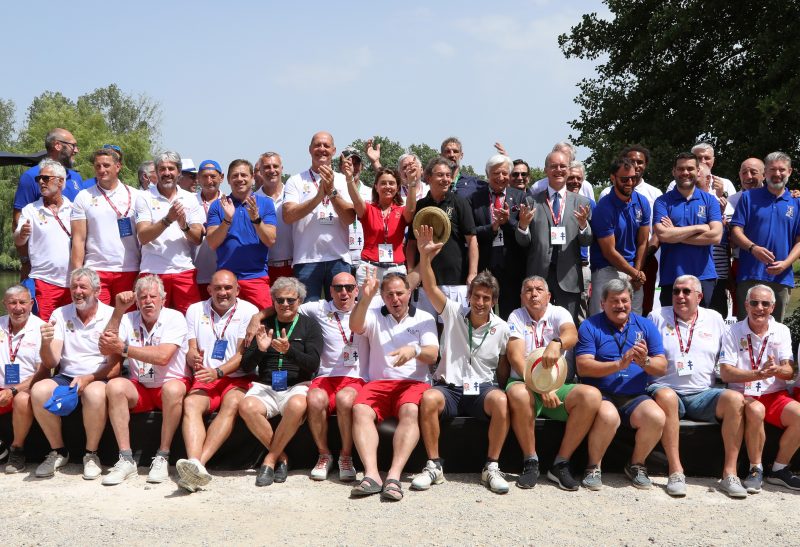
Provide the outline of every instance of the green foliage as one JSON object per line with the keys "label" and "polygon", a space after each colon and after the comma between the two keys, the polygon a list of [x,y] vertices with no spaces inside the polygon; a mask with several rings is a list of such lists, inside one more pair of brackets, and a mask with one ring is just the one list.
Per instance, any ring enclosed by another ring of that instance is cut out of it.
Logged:
{"label": "green foliage", "polygon": [[0,150],[9,150],[13,144],[14,126],[14,120],[16,108],[14,102],[11,100],[5,100],[0,98]]}
{"label": "green foliage", "polygon": [[792,344],[791,348],[797,348],[800,341],[800,306],[798,306],[789,317],[784,317],[783,323],[790,329]]}
{"label": "green foliage", "polygon": [[420,159],[424,168],[430,160],[439,156],[441,151],[428,145],[424,143],[420,144],[413,144],[409,146],[409,152],[417,155]]}
{"label": "green foliage", "polygon": [[20,266],[13,241],[12,222],[12,206],[14,194],[16,190],[16,179],[0,180],[0,270],[18,270]]}
{"label": "green foliage", "polygon": [[639,142],[650,148],[653,156],[648,171],[647,181],[663,188],[670,179],[673,156],[700,141],[711,142],[716,151],[715,173],[735,179],[739,163],[749,156],[762,157],[777,149],[796,157],[800,149],[800,73],[795,69],[800,53],[800,42],[793,39],[795,23],[800,17],[800,3],[795,0],[739,3],[720,0],[665,2],[658,0],[605,0],[613,19],[601,20],[595,13],[587,14],[566,34],[559,36],[559,45],[567,58],[604,59],[597,69],[597,77],[581,80],[575,102],[582,108],[579,118],[570,124],[578,134],[572,141],[591,149],[589,180],[605,180],[604,167],[625,144]]}

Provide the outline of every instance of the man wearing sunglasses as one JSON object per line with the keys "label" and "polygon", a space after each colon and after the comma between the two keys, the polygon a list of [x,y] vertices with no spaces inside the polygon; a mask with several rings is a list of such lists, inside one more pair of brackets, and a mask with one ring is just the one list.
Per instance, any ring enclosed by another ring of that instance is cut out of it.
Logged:
{"label": "man wearing sunglasses", "polygon": [[736,473],[738,457],[742,439],[744,397],[735,390],[715,388],[715,367],[726,329],[723,318],[717,311],[698,306],[702,298],[700,281],[690,274],[676,278],[672,291],[672,306],[664,307],[649,316],[661,333],[667,360],[666,374],[656,379],[648,386],[647,391],[664,411],[666,418],[661,440],[669,464],[669,477],[666,490],[670,496],[685,496],[686,484],[679,452],[679,421],[684,418],[701,422],[722,423],[721,430],[724,447],[723,476],[718,488],[732,498],[746,497],[747,493]]}
{"label": "man wearing sunglasses", "polygon": [[800,402],[793,400],[786,391],[788,382],[795,377],[797,370],[793,357],[792,343],[789,328],[772,317],[776,301],[774,292],[768,285],[755,285],[747,291],[744,306],[747,314],[746,318],[732,325],[724,338],[719,360],[722,380],[728,383],[729,388],[744,394],[745,404],[744,415],[746,426],[745,438],[750,464],[750,470],[743,483],[749,493],[760,493],[764,472],[761,459],[765,440],[764,421],[783,430],[778,450],[767,482],[800,491],[800,479],[792,474],[789,465],[800,444]]}
{"label": "man wearing sunglasses", "polygon": [[510,186],[526,192],[530,179],[530,168],[527,162],[521,159],[513,160],[513,168],[510,175],[511,177]]}
{"label": "man wearing sunglasses", "polygon": [[593,315],[600,312],[600,297],[601,289],[607,281],[613,278],[622,278],[630,281],[634,289],[632,311],[638,314],[642,313],[643,294],[642,287],[647,278],[642,270],[647,248],[651,221],[651,210],[646,198],[642,194],[633,191],[638,180],[633,163],[626,158],[618,158],[612,161],[609,169],[612,186],[612,192],[600,199],[594,211],[591,220],[592,231],[595,237],[591,246],[591,281],[594,288],[588,312]]}

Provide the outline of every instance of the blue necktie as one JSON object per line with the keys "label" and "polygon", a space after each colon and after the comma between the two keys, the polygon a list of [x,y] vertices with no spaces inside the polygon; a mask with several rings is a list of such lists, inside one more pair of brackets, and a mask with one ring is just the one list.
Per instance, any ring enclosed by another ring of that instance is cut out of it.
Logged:
{"label": "blue necktie", "polygon": [[[559,192],[555,192],[552,200],[553,216],[554,225],[559,225],[555,222],[557,217],[559,222],[563,220],[557,216],[561,213],[560,199],[561,200]],[[561,246],[553,245],[551,252],[551,264],[553,265],[557,264],[560,247]]]}

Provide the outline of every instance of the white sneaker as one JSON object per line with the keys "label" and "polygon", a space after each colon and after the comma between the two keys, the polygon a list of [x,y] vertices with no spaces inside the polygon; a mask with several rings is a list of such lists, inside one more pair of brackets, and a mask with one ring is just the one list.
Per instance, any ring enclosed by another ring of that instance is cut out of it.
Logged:
{"label": "white sneaker", "polygon": [[483,470],[481,474],[481,483],[489,488],[493,492],[499,494],[506,494],[509,490],[509,486],[507,481],[505,480],[504,475],[500,470],[498,462],[490,462]]}
{"label": "white sneaker", "polygon": [[83,459],[83,479],[88,480],[96,480],[102,473],[99,457],[95,454],[91,454],[87,453]]}
{"label": "white sneaker", "polygon": [[310,477],[312,480],[321,481],[326,480],[329,472],[332,468],[334,464],[331,454],[319,454],[315,467],[311,470]]}
{"label": "white sneaker", "polygon": [[169,478],[168,469],[168,461],[165,457],[157,455],[153,458],[147,478],[147,483],[161,483],[165,481]]}
{"label": "white sneaker", "polygon": [[118,485],[133,476],[137,475],[137,468],[135,463],[124,458],[120,457],[117,463],[110,469],[108,474],[103,477],[102,484],[108,486]]}
{"label": "white sneaker", "polygon": [[348,482],[356,480],[357,475],[356,470],[354,466],[352,456],[341,456],[340,454],[338,461],[339,475],[339,479],[344,482]]}
{"label": "white sneaker", "polygon": [[176,463],[176,469],[181,480],[196,487],[206,486],[212,479],[212,477],[200,461],[194,458],[189,459],[179,459]]}
{"label": "white sneaker", "polygon": [[432,460],[428,460],[425,467],[422,472],[414,477],[411,484],[411,489],[418,490],[428,490],[432,484],[440,484],[444,482],[444,477],[442,468],[436,465],[436,463]]}
{"label": "white sneaker", "polygon": [[35,470],[35,476],[41,478],[51,477],[54,476],[56,470],[68,464],[69,457],[60,455],[57,451],[51,450],[48,454],[45,459]]}

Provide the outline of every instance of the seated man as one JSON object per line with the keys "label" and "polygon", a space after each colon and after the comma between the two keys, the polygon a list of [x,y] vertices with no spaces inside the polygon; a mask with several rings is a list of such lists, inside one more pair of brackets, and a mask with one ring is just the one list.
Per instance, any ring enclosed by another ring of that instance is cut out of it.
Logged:
{"label": "seated man", "polygon": [[56,309],[47,323],[41,325],[42,343],[40,353],[42,365],[50,370],[59,365],[59,373],[51,378],[45,378],[34,384],[31,390],[31,401],[34,415],[52,450],[34,472],[36,477],[52,477],[57,469],[69,463],[69,455],[64,443],[61,428],[61,418],[45,409],[44,404],[49,400],[57,386],[77,386],[82,408],[83,422],[86,435],[86,453],[83,459],[83,478],[95,479],[101,475],[100,461],[96,453],[106,422],[106,379],[119,374],[119,366],[111,364],[98,348],[98,341],[114,310],[98,300],[100,291],[100,279],[94,270],[82,267],[73,270],[70,276],[70,290],[73,303]]}
{"label": "seated man", "polygon": [[789,465],[800,444],[800,402],[793,400],[786,391],[786,382],[795,377],[797,371],[793,356],[790,332],[787,326],[777,322],[772,316],[776,301],[774,291],[767,285],[755,285],[746,292],[745,307],[747,317],[731,326],[724,338],[719,361],[722,380],[728,383],[729,388],[743,393],[745,400],[744,416],[747,427],[745,440],[750,462],[750,471],[743,484],[749,493],[760,492],[763,478],[762,453],[765,441],[764,421],[784,430],[771,472],[767,478],[767,482],[800,491],[800,479],[792,474]]}
{"label": "seated man", "polygon": [[667,361],[667,374],[657,379],[646,389],[666,414],[666,420],[661,440],[669,465],[669,477],[666,491],[673,496],[685,496],[686,485],[679,453],[679,420],[685,417],[691,420],[715,423],[722,419],[721,433],[725,449],[722,480],[719,488],[731,497],[747,497],[747,491],[742,486],[736,473],[737,462],[743,434],[743,418],[744,400],[741,394],[733,390],[714,388],[716,362],[722,346],[722,339],[727,330],[722,316],[716,311],[701,307],[702,289],[700,281],[692,275],[681,275],[673,283],[672,306],[662,308],[649,316],[661,333]]}
{"label": "seated man", "polygon": [[[245,351],[240,368],[247,374],[258,368],[258,380],[254,382],[239,405],[239,414],[255,437],[269,450],[256,476],[256,486],[268,486],[275,482],[285,482],[288,475],[287,457],[283,451],[305,418],[307,405],[306,397],[311,380],[318,369],[323,342],[320,327],[314,319],[298,314],[298,310],[306,295],[305,286],[294,277],[284,277],[275,281],[271,288],[271,296],[275,306],[276,317],[263,320],[254,339]],[[268,419],[280,414],[282,418],[274,433]]]}
{"label": "seated man", "polygon": [[[238,298],[238,285],[235,275],[227,270],[219,270],[212,277],[207,292],[212,296],[208,300],[191,305],[187,311],[188,342],[187,363],[194,369],[194,381],[183,405],[182,431],[188,458],[176,461],[176,469],[180,477],[179,485],[190,492],[209,483],[212,476],[205,470],[205,465],[230,435],[237,417],[239,404],[255,377],[239,369],[244,348],[245,331],[250,319],[259,311],[252,304]],[[219,411],[206,432],[203,415]]]}
{"label": "seated man", "polygon": [[[378,289],[377,273],[371,268],[361,289],[362,296],[350,318],[350,330],[366,337],[370,345],[369,368],[369,381],[357,396],[353,408],[353,434],[356,447],[364,466],[364,478],[351,492],[351,496],[360,497],[380,492],[383,499],[398,502],[404,496],[399,479],[404,467],[419,439],[418,408],[422,395],[430,386],[429,366],[436,362],[439,347],[435,320],[431,314],[409,306],[410,288],[405,275],[393,272],[387,273],[380,284],[384,307],[368,309]],[[377,462],[378,434],[376,423],[393,416],[399,419],[394,435],[392,464],[387,474],[385,483],[381,486]]]}
{"label": "seated man", "polygon": [[602,486],[601,461],[620,423],[619,415],[611,402],[603,400],[596,387],[567,382],[559,389],[544,396],[530,391],[523,381],[526,357],[537,348],[545,347],[541,365],[548,368],[554,366],[563,353],[573,348],[579,339],[571,314],[565,308],[550,304],[551,296],[546,281],[537,275],[523,280],[520,298],[522,305],[509,316],[510,339],[508,346],[508,359],[511,366],[510,377],[506,388],[511,414],[511,423],[525,458],[522,472],[516,484],[521,488],[533,488],[540,473],[535,449],[534,420],[540,415],[566,423],[565,432],[552,468],[548,472],[548,478],[565,490],[579,490],[579,484],[570,471],[569,460],[588,433],[588,462],[581,485],[591,490],[599,490]]}
{"label": "seated man", "polygon": [[645,460],[660,439],[665,421],[664,411],[645,393],[648,376],[663,376],[666,371],[666,361],[659,332],[650,320],[631,312],[633,290],[629,281],[620,279],[611,279],[602,287],[601,306],[603,312],[591,316],[581,324],[575,353],[577,370],[582,382],[597,387],[603,395],[617,407],[623,424],[636,430],[635,443],[630,463],[626,464],[624,470],[636,488],[648,489],[653,485],[647,474]]}
{"label": "seated man", "polygon": [[[161,483],[168,479],[168,462],[171,443],[181,418],[183,399],[191,382],[186,365],[186,347],[187,330],[185,321],[179,311],[163,307],[166,295],[162,281],[158,276],[150,274],[137,280],[133,291],[117,294],[114,312],[99,342],[100,351],[107,356],[112,366],[127,359],[129,372],[128,378],[119,377],[108,382],[106,389],[109,417],[119,449],[119,460],[101,482],[105,485],[117,485],[138,473],[131,451],[129,423],[131,413],[149,412],[157,408],[162,411],[162,421],[160,445],[149,471],[147,483]],[[134,301],[139,310],[125,313]]]}
{"label": "seated man", "polygon": [[25,462],[24,443],[33,422],[33,413],[30,396],[31,387],[36,380],[43,376],[34,374],[40,369],[41,326],[45,324],[42,320],[31,314],[33,302],[27,288],[19,284],[10,286],[5,292],[3,304],[8,313],[0,318],[0,328],[5,336],[0,336],[0,346],[5,345],[6,349],[0,351],[3,360],[8,359],[4,366],[0,368],[0,386],[0,415],[12,412],[13,439],[8,461],[5,467],[5,473],[10,474],[22,472],[26,467]]}
{"label": "seated man", "polygon": [[420,425],[428,459],[425,469],[412,480],[412,489],[423,490],[444,481],[442,460],[439,456],[440,417],[445,419],[467,414],[489,423],[487,460],[481,475],[481,482],[494,493],[503,494],[508,492],[509,486],[499,468],[499,456],[509,428],[508,406],[505,394],[497,387],[496,374],[499,365],[507,368],[505,353],[509,335],[507,323],[492,313],[492,307],[498,303],[499,284],[489,271],[483,271],[470,281],[467,296],[470,310],[462,311],[461,304],[449,299],[438,287],[430,261],[442,250],[443,243],[432,243],[432,227],[422,225],[416,235],[420,258],[419,268],[423,286],[432,305],[443,321],[441,359],[434,375],[435,386],[423,394],[420,406]]}

